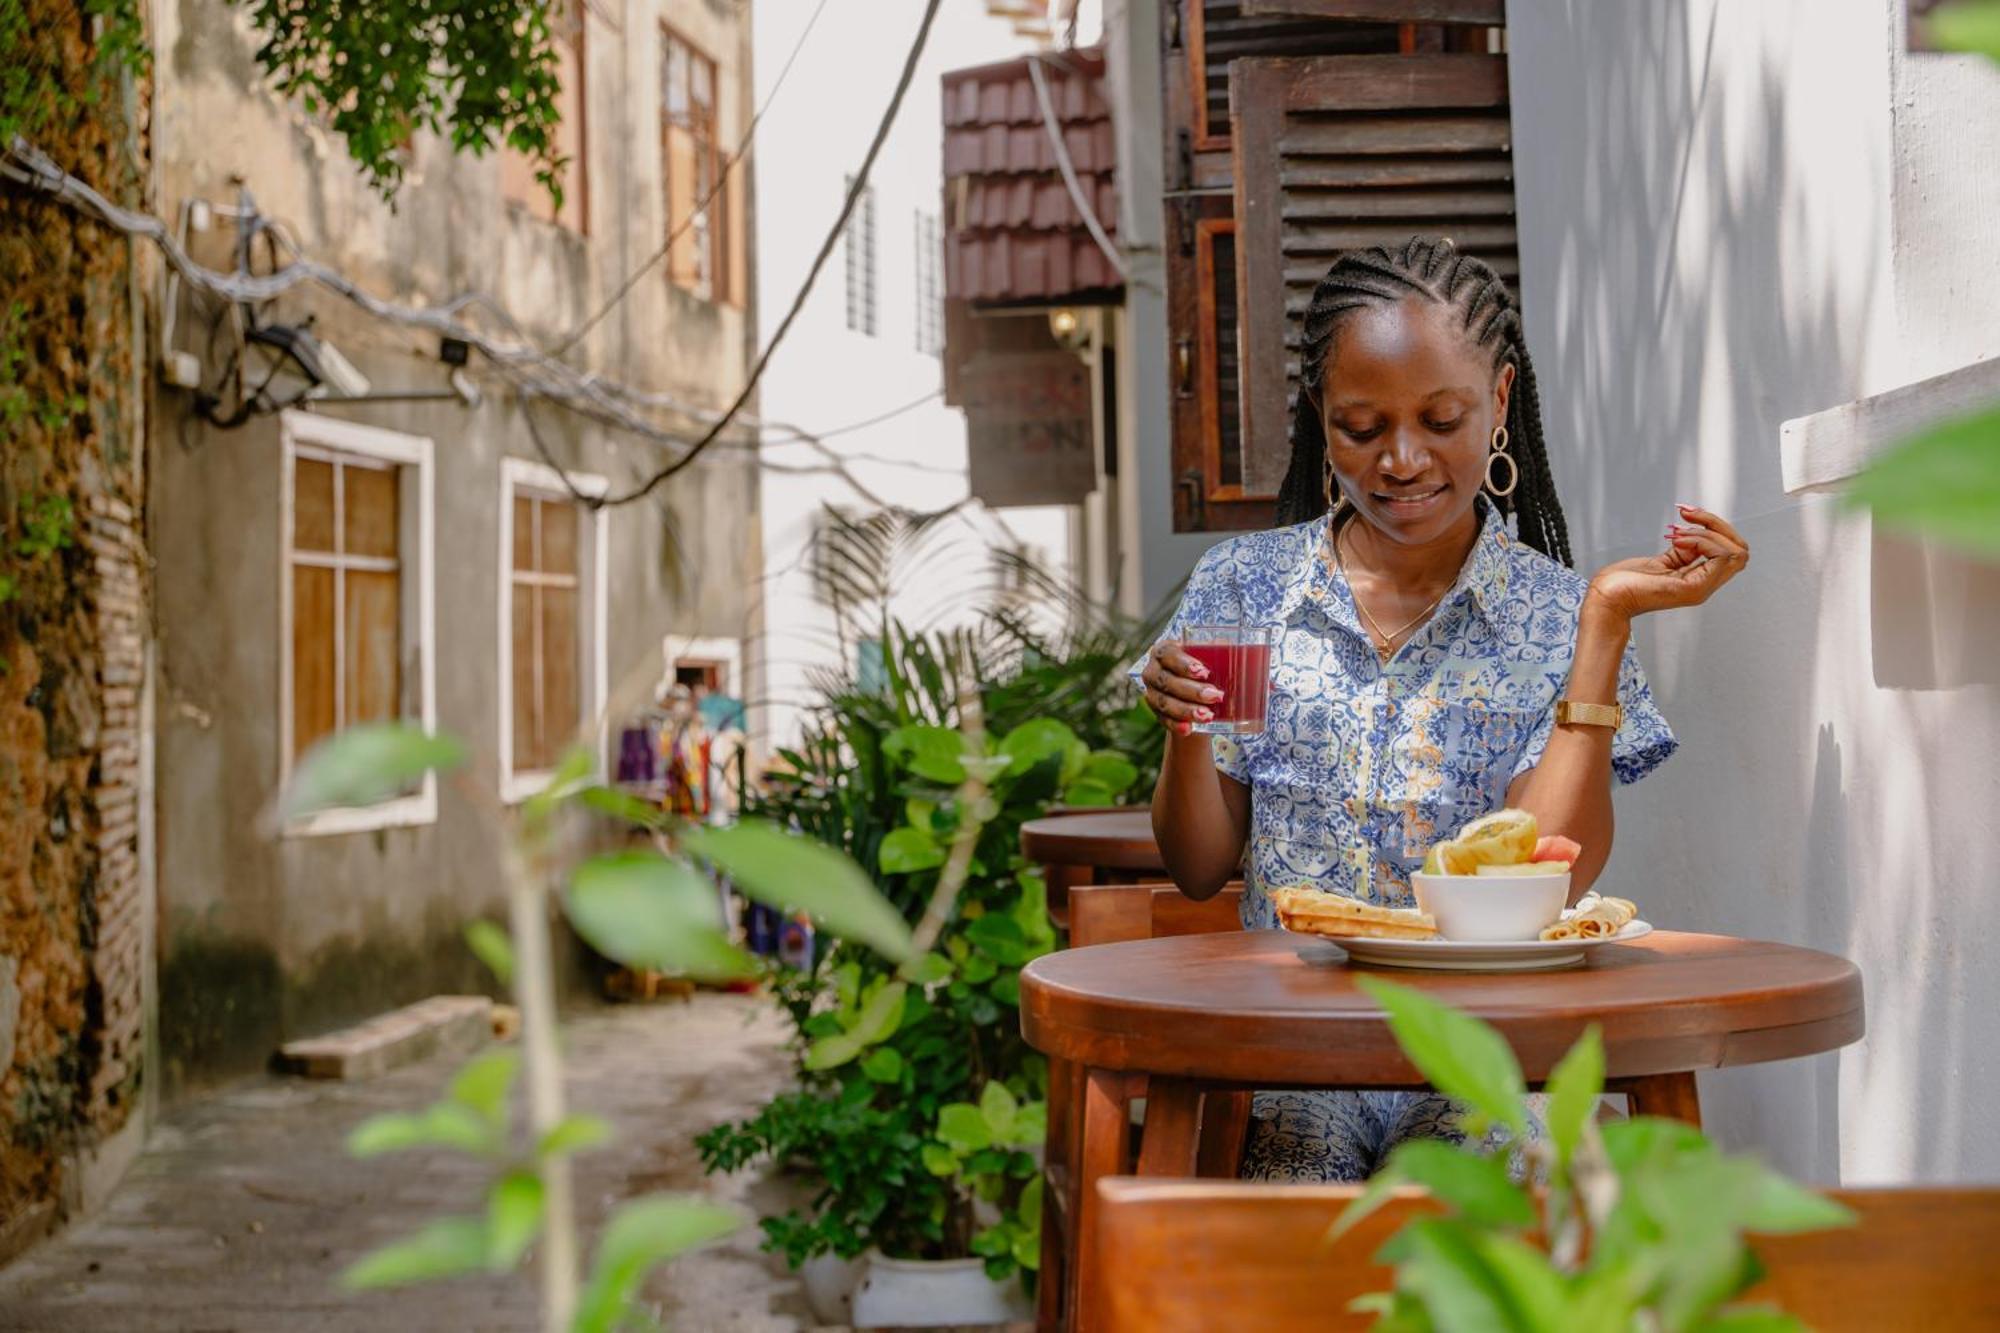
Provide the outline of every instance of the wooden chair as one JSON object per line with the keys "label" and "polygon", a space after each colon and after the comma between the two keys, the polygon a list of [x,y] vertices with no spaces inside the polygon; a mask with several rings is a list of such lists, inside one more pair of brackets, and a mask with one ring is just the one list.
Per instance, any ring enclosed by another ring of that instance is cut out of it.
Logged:
{"label": "wooden chair", "polygon": [[[1368,1328],[1373,1318],[1346,1313],[1356,1296],[1391,1288],[1393,1275],[1371,1261],[1378,1247],[1410,1217],[1435,1205],[1415,1191],[1406,1191],[1334,1245],[1323,1243],[1328,1228],[1360,1186],[1299,1186],[1114,1178],[1100,1182],[1096,1254],[1103,1256],[1104,1278],[1090,1283],[1090,1328],[1175,1333],[1240,1328],[1272,1332]],[[1896,1188],[1832,1192],[1862,1217],[1859,1227],[1794,1236],[1756,1238],[1754,1248],[1767,1269],[1765,1280],[1745,1298],[1775,1304],[1823,1333],[2000,1329],[2000,1285],[1991,1281],[1991,1239],[2000,1233],[2000,1189]]]}
{"label": "wooden chair", "polygon": [[[1134,940],[1239,930],[1239,908],[1243,884],[1232,883],[1211,899],[1199,902],[1188,899],[1172,884],[1077,884],[1070,891],[1070,948]],[[1049,1136],[1044,1147],[1048,1181],[1044,1199],[1038,1323],[1043,1329],[1060,1327],[1064,1321],[1066,1288],[1077,1246],[1070,1241],[1079,1210],[1069,1166],[1075,1159],[1082,1093],[1077,1069],[1061,1061],[1050,1061],[1048,1103]],[[1235,1094],[1217,1104],[1213,1131],[1203,1142],[1203,1174],[1234,1176],[1248,1122],[1248,1095]]]}

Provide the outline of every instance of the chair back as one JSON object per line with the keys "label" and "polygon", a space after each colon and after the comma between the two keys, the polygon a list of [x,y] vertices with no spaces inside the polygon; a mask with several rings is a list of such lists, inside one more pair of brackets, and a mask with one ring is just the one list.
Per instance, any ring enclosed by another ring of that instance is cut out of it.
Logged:
{"label": "chair back", "polygon": [[1187,898],[1172,883],[1079,885],[1070,892],[1070,948],[1132,940],[1228,931],[1241,928],[1238,914],[1243,884],[1231,883],[1210,899],[1198,901]]}
{"label": "chair back", "polygon": [[[1108,1271],[1083,1284],[1093,1307],[1087,1326],[1099,1329],[1197,1333],[1218,1328],[1256,1328],[1262,1333],[1369,1328],[1374,1317],[1346,1312],[1356,1296],[1391,1289],[1394,1274],[1372,1262],[1376,1249],[1411,1217],[1436,1206],[1416,1191],[1399,1191],[1396,1198],[1334,1245],[1325,1244],[1326,1231],[1361,1187],[1109,1178],[1099,1183],[1098,1246]],[[1861,1216],[1857,1227],[1752,1240],[1767,1276],[1744,1300],[1776,1305],[1822,1333],[1870,1333],[1890,1329],[1957,1330],[2000,1329],[2000,1284],[1992,1280],[1992,1241],[2000,1232],[2000,1189],[1896,1188],[1831,1192]]]}

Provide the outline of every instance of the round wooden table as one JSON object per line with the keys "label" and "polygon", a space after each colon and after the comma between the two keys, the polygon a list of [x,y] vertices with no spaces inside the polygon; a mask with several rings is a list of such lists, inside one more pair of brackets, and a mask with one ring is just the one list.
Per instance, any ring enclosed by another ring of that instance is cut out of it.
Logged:
{"label": "round wooden table", "polygon": [[[1490,1023],[1508,1039],[1530,1083],[1540,1082],[1590,1022],[1600,1025],[1611,1089],[1629,1094],[1635,1111],[1700,1122],[1693,1071],[1794,1058],[1838,1048],[1864,1035],[1862,982],[1858,969],[1844,958],[1780,944],[1662,931],[1630,944],[1593,949],[1585,967],[1542,973],[1447,973],[1357,968],[1331,942],[1275,930],[1142,940],[1057,952],[1035,960],[1021,974],[1021,1017],[1025,1039],[1055,1061],[1071,1062],[1083,1070],[1081,1104],[1049,1133],[1068,1137],[1050,1156],[1067,1164],[1069,1179],[1058,1182],[1068,1213],[1070,1311],[1085,1310],[1078,1283],[1089,1270],[1096,1180],[1127,1170],[1133,1098],[1148,1100],[1138,1174],[1159,1176],[1234,1175],[1241,1142],[1241,1112],[1249,1090],[1264,1088],[1412,1088],[1425,1083],[1394,1041],[1381,1008],[1355,983],[1361,974],[1385,977],[1423,990]],[[1234,1109],[1238,1128],[1217,1133],[1225,1105]]]}
{"label": "round wooden table", "polygon": [[1050,815],[1023,823],[1019,840],[1024,857],[1043,866],[1050,913],[1060,925],[1068,926],[1068,891],[1082,884],[1164,876],[1165,866],[1153,833],[1150,809],[1143,806],[1108,810]]}

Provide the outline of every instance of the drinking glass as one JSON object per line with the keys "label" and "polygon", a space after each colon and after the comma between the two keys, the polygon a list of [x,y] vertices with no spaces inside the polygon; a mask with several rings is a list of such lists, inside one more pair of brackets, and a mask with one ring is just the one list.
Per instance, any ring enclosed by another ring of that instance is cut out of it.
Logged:
{"label": "drinking glass", "polygon": [[1192,731],[1209,734],[1236,735],[1261,733],[1265,728],[1270,688],[1273,652],[1278,642],[1278,629],[1272,626],[1198,625],[1186,629],[1182,649],[1208,669],[1207,683],[1222,691],[1223,699],[1209,706],[1214,715],[1213,721],[1193,724]]}

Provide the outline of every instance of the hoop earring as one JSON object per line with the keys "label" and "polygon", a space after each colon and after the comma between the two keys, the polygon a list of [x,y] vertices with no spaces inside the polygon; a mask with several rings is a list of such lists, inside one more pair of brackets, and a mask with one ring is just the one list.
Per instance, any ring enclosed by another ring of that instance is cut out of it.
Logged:
{"label": "hoop earring", "polygon": [[[1504,426],[1496,426],[1492,436],[1492,447],[1486,469],[1485,488],[1496,499],[1506,498],[1516,490],[1519,482],[1518,466],[1508,452],[1509,434]],[[1503,488],[1494,481],[1494,462],[1505,462],[1508,480]]]}
{"label": "hoop earring", "polygon": [[1337,490],[1334,469],[1330,459],[1324,463],[1323,476],[1323,488],[1328,515],[1337,515],[1346,502],[1345,493]]}

